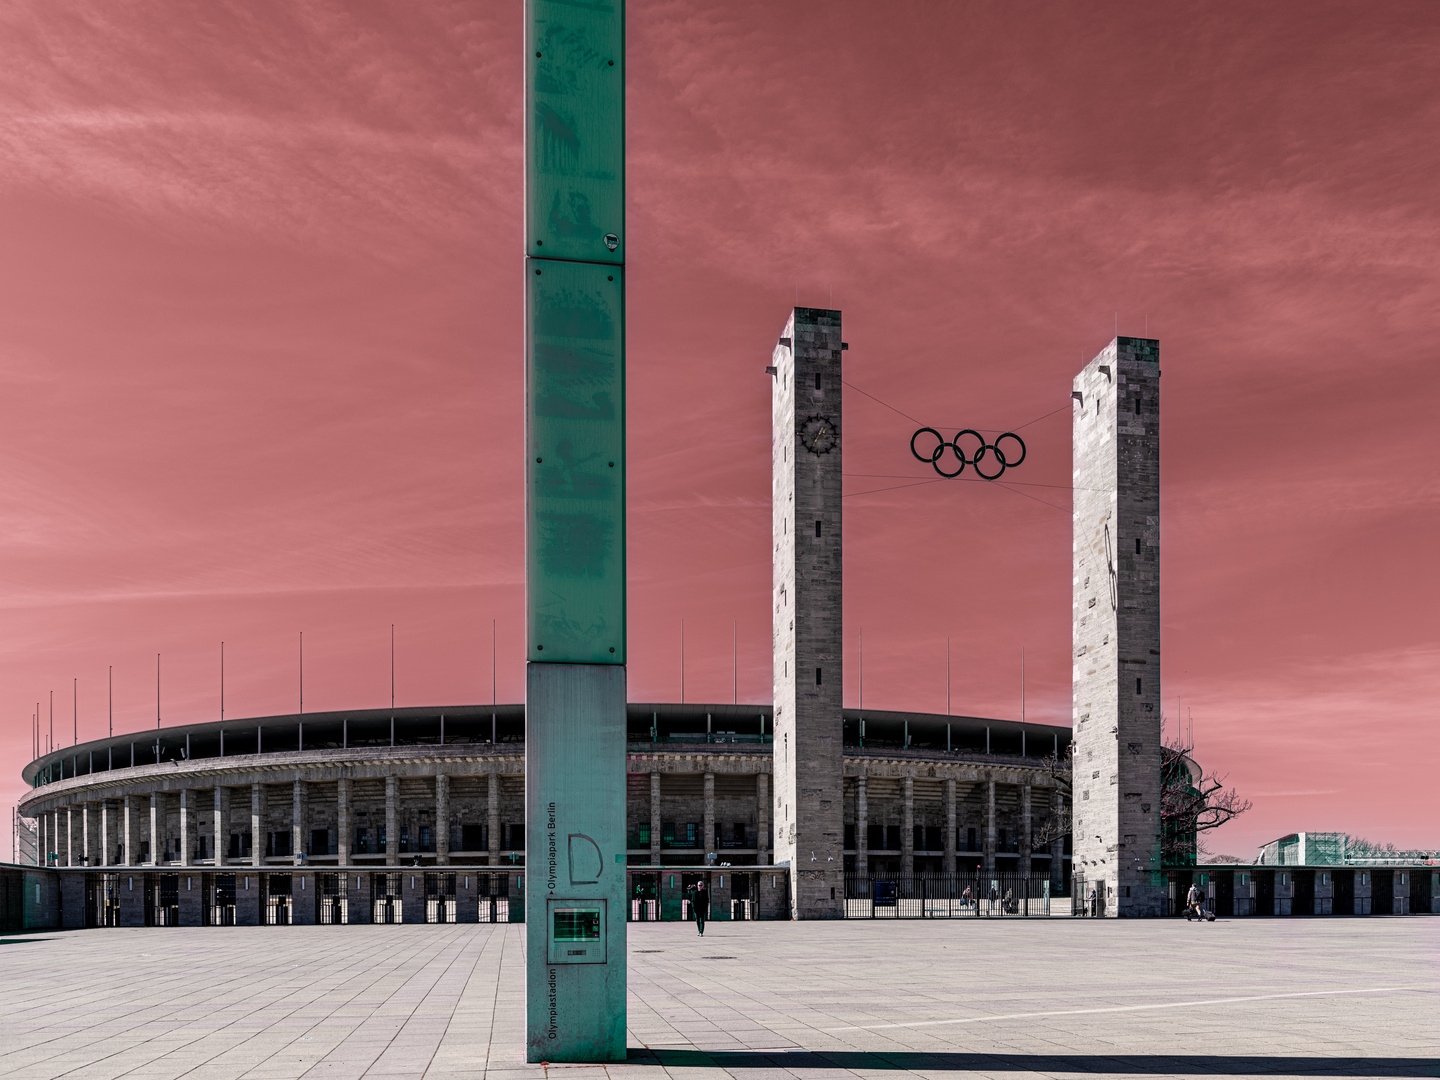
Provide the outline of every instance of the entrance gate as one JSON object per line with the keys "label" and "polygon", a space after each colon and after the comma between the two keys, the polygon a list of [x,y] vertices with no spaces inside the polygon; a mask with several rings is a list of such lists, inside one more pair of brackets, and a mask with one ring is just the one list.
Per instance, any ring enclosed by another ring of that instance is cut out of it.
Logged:
{"label": "entrance gate", "polygon": [[633,867],[627,871],[627,900],[626,917],[629,922],[691,921],[690,889],[701,880],[705,882],[708,905],[707,919],[713,921],[754,921],[762,919],[788,919],[788,874],[785,868],[758,866],[718,866],[675,868]]}
{"label": "entrance gate", "polygon": [[202,888],[205,899],[204,911],[205,925],[218,926],[236,926],[236,875],[232,873],[214,873],[202,875]]}
{"label": "entrance gate", "polygon": [[456,880],[456,873],[427,872],[424,876],[426,913],[426,923],[457,923]]}
{"label": "entrance gate", "polygon": [[261,874],[260,878],[262,890],[261,899],[265,925],[290,925],[293,920],[293,910],[292,879],[289,874]]}
{"label": "entrance gate", "polygon": [[659,907],[659,872],[636,873],[632,872],[630,876],[630,921],[658,921],[660,916]]}
{"label": "entrance gate", "polygon": [[476,879],[480,890],[479,901],[479,922],[506,923],[511,922],[510,901],[511,875],[483,874]]}
{"label": "entrance gate", "polygon": [[111,927],[118,926],[119,903],[118,894],[119,874],[105,873],[103,874],[87,874],[85,882],[86,904],[86,927]]}
{"label": "entrance gate", "polygon": [[319,923],[323,925],[336,925],[348,923],[347,874],[326,873],[320,875]]}
{"label": "entrance gate", "polygon": [[402,896],[401,873],[375,873],[371,875],[372,885],[372,922],[379,924],[401,923],[402,919]]}
{"label": "entrance gate", "polygon": [[846,877],[844,914],[846,918],[994,918],[1043,916],[1052,913],[1049,878],[1028,878],[1009,873],[971,874],[852,876]]}
{"label": "entrance gate", "polygon": [[143,884],[144,926],[177,926],[179,922],[178,874],[157,874],[151,873],[145,875]]}
{"label": "entrance gate", "polygon": [[[1070,910],[1071,916],[1088,917],[1104,917],[1106,909],[1105,882],[1089,883],[1083,874],[1077,873],[1072,876]],[[1178,900],[1183,904],[1183,896]],[[1093,887],[1094,897],[1090,896]]]}

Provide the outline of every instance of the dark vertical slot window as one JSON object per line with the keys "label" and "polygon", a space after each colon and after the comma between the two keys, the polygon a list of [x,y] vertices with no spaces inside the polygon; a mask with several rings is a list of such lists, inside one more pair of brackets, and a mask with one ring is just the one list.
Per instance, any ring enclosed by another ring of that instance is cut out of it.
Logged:
{"label": "dark vertical slot window", "polygon": [[1134,401],[1135,413],[1136,417],[1141,415],[1141,400],[1138,396]]}
{"label": "dark vertical slot window", "polygon": [[815,536],[819,539],[822,535],[822,524],[821,520],[816,520],[815,525]]}
{"label": "dark vertical slot window", "polygon": [[1142,681],[1139,677],[1136,680],[1136,696],[1141,695],[1142,691]]}
{"label": "dark vertical slot window", "polygon": [[816,372],[815,377],[815,389],[819,391],[822,387],[821,382],[821,373]]}
{"label": "dark vertical slot window", "polygon": [[819,667],[816,668],[815,682],[817,686],[822,684],[822,669]]}
{"label": "dark vertical slot window", "polygon": [[1137,555],[1142,553],[1141,550],[1141,539],[1136,537],[1135,544],[1135,552]]}

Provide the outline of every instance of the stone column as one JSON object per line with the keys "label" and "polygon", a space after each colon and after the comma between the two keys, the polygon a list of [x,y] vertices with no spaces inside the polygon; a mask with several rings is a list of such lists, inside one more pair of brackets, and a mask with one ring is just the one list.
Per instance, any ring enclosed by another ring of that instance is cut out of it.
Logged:
{"label": "stone column", "polygon": [[228,812],[229,808],[228,789],[218,784],[213,790],[212,823],[214,849],[212,853],[214,865],[219,867],[224,865],[228,843]]}
{"label": "stone column", "polygon": [[449,781],[448,775],[442,773],[435,776],[435,845],[436,865],[449,865],[450,837]]}
{"label": "stone column", "polygon": [[342,867],[349,864],[353,832],[351,821],[351,780],[347,777],[342,777],[337,780],[337,864]]}
{"label": "stone column", "polygon": [[957,874],[957,833],[958,829],[956,787],[956,781],[952,778],[944,781],[944,803],[946,819],[945,850],[943,869],[946,874]]}
{"label": "stone column", "polygon": [[99,865],[96,860],[97,846],[95,839],[95,830],[98,823],[94,809],[95,804],[88,801],[82,804],[82,841],[81,860],[84,865]]}
{"label": "stone column", "polygon": [[703,811],[702,826],[704,833],[703,847],[706,857],[706,862],[712,862],[716,852],[715,835],[715,812],[714,773],[706,772],[703,776]]}
{"label": "stone column", "polygon": [[136,835],[139,825],[139,814],[135,796],[125,795],[122,799],[122,831],[123,865],[130,866],[138,865],[138,845],[136,841]]}
{"label": "stone column", "polygon": [[[983,870],[987,879],[994,876],[996,865],[997,828],[996,815],[996,786],[993,778],[988,778],[986,782],[987,792],[985,812],[983,858]],[[984,887],[988,888],[988,882]]]}
{"label": "stone column", "polygon": [[163,793],[156,791],[150,794],[149,801],[149,830],[150,864],[156,866],[162,865],[163,860],[160,845],[164,835],[163,821],[164,809],[164,797]]}
{"label": "stone column", "polygon": [[761,772],[756,775],[757,807],[757,846],[756,865],[770,865],[769,847],[770,789],[769,774]]}
{"label": "stone column", "polygon": [[113,824],[113,819],[108,800],[100,800],[99,805],[99,865],[107,866],[114,865],[115,859],[115,854],[112,848],[112,842],[115,837],[115,830]]}
{"label": "stone column", "polygon": [[903,798],[901,848],[902,857],[901,874],[908,876],[914,873],[914,816],[913,777],[908,775],[903,778]]}
{"label": "stone column", "polygon": [[499,802],[500,776],[493,772],[488,776],[487,793],[487,815],[488,865],[498,866],[500,861],[501,838],[500,833]]}
{"label": "stone column", "polygon": [[[1064,835],[1057,835],[1051,841],[1049,847],[1051,857],[1050,862],[1050,879],[1052,896],[1059,896],[1063,891],[1064,884],[1063,861]],[[1064,809],[1064,796],[1056,789],[1051,792],[1050,801],[1052,815],[1058,819]]]}
{"label": "stone column", "polygon": [[1032,786],[1026,782],[1021,788],[1020,856],[1019,869],[1021,877],[1028,879],[1031,875],[1032,805]]}
{"label": "stone column", "polygon": [[252,846],[251,865],[258,867],[262,865],[266,846],[266,838],[264,832],[265,791],[262,784],[251,783],[251,840]]}
{"label": "stone column", "polygon": [[856,777],[856,840],[855,873],[860,876],[868,876],[868,779],[864,774]]}
{"label": "stone column", "polygon": [[65,822],[64,831],[65,835],[64,856],[64,865],[69,866],[76,865],[75,854],[76,845],[74,841],[74,820],[73,805],[67,804],[65,808]]}
{"label": "stone column", "polygon": [[192,819],[194,808],[194,795],[191,789],[183,788],[179,790],[179,863],[183,866],[191,865],[193,860],[191,848],[196,832],[192,825]]}
{"label": "stone column", "polygon": [[661,840],[662,828],[661,805],[661,777],[659,771],[651,771],[650,776],[650,864],[658,867],[662,863]]}
{"label": "stone column", "polygon": [[307,850],[307,794],[303,780],[297,778],[293,783],[292,798],[292,860],[294,865],[304,865]]}
{"label": "stone column", "polygon": [[397,805],[398,801],[398,779],[394,774],[385,776],[386,863],[387,867],[398,865],[399,841]]}

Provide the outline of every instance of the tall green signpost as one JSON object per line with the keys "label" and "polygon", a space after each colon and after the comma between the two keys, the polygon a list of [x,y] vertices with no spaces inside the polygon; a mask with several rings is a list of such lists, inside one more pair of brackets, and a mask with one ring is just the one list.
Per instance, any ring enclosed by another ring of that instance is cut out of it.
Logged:
{"label": "tall green signpost", "polygon": [[526,0],[525,141],[527,690],[526,811],[527,1061],[620,1062],[626,1057],[625,762],[626,663],[624,285],[624,0]]}

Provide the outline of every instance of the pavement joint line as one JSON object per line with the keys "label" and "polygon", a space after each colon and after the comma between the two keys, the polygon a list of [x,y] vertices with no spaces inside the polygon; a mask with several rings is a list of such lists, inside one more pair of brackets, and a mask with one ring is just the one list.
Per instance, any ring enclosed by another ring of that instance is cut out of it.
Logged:
{"label": "pavement joint line", "polygon": [[1259,1001],[1409,991],[1434,992],[1432,987],[1408,986],[1301,992],[1148,1004],[1087,1009],[1031,1012],[933,1020],[846,1026],[820,1029],[826,1033],[884,1029],[904,1029],[933,1026],[1074,1015],[1087,1015],[1169,1009],[1196,1006],[1221,1005]]}

